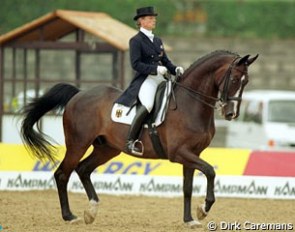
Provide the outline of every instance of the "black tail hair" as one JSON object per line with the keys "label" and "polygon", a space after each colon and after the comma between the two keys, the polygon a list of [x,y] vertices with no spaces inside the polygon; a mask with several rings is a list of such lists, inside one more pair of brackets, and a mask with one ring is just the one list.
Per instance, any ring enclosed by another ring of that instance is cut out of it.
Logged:
{"label": "black tail hair", "polygon": [[41,132],[40,128],[37,124],[37,130],[34,130],[34,125],[40,120],[43,115],[52,110],[63,109],[74,95],[76,95],[80,90],[74,86],[69,84],[63,83],[59,83],[54,86],[46,92],[42,97],[36,98],[31,102],[27,105],[23,107],[22,112],[24,115],[24,119],[21,126],[21,136],[24,143],[29,153],[36,157],[40,160],[49,160],[53,162],[55,161],[55,156],[54,152],[55,148],[48,140],[45,134]]}

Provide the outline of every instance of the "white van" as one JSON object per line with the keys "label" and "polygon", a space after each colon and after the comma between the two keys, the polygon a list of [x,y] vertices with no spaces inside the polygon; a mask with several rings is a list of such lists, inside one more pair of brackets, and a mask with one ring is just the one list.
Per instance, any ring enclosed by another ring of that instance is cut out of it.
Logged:
{"label": "white van", "polygon": [[227,134],[226,143],[228,147],[234,147],[256,149],[295,149],[295,91],[257,90],[244,92],[242,101],[239,118],[227,124]]}

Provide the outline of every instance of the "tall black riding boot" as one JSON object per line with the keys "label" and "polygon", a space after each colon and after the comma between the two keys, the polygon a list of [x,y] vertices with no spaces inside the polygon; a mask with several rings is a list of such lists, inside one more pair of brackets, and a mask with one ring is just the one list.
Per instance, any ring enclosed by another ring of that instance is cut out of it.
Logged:
{"label": "tall black riding boot", "polygon": [[[145,118],[148,114],[149,113],[145,107],[146,106],[141,105],[138,109],[130,127],[129,130],[126,146],[126,151],[136,155],[142,155],[143,153],[143,148],[142,143],[137,140],[141,127]],[[140,147],[141,148],[136,147],[137,143],[139,143]]]}

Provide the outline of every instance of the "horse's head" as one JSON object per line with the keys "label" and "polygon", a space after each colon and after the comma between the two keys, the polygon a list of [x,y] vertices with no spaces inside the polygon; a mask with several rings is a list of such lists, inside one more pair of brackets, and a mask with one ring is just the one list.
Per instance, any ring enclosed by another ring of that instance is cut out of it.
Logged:
{"label": "horse's head", "polygon": [[222,116],[227,120],[231,120],[237,118],[239,114],[240,105],[242,100],[242,96],[244,88],[248,82],[248,67],[258,58],[258,53],[256,56],[251,58],[249,54],[243,57],[236,57],[229,62],[231,63],[223,65],[220,69],[216,71],[216,83],[218,87],[220,94],[221,108]]}

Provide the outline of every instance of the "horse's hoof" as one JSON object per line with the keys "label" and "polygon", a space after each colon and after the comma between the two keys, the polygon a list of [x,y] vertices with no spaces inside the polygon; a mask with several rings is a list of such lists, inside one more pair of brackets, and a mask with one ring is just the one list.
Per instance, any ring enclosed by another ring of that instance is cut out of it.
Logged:
{"label": "horse's hoof", "polygon": [[79,224],[83,221],[82,220],[81,218],[76,218],[70,221],[68,222],[73,225],[75,224]]}
{"label": "horse's hoof", "polygon": [[75,214],[70,213],[66,215],[64,215],[62,216],[64,220],[64,221],[69,222],[73,220],[76,220],[77,218],[77,216],[73,215]]}
{"label": "horse's hoof", "polygon": [[91,213],[89,210],[85,210],[84,213],[84,221],[86,224],[90,224],[94,222],[95,218]]}
{"label": "horse's hoof", "polygon": [[98,208],[98,202],[97,202],[93,200],[92,199],[89,203],[89,209],[85,210],[84,213],[84,220],[86,224],[90,224],[93,223],[97,214]]}
{"label": "horse's hoof", "polygon": [[197,217],[199,220],[203,220],[208,214],[205,210],[205,204],[203,204],[197,207]]}
{"label": "horse's hoof", "polygon": [[191,229],[200,228],[202,228],[202,224],[198,221],[194,220],[187,222],[185,222],[185,226],[186,226]]}

